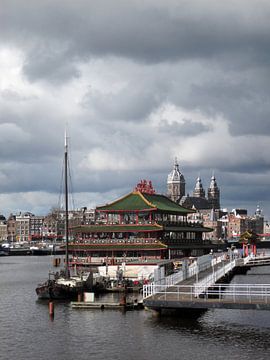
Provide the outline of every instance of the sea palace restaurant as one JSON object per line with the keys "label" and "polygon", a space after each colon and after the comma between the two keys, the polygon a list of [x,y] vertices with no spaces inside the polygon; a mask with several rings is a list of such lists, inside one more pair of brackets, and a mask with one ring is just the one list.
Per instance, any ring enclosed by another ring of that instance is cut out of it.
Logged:
{"label": "sea palace restaurant", "polygon": [[202,239],[203,232],[213,231],[212,229],[204,227],[199,223],[195,223],[187,221],[187,215],[195,211],[185,208],[174,202],[164,195],[156,194],[150,181],[142,180],[135,188],[132,192],[113,202],[96,208],[96,220],[94,224],[74,226],[70,230],[74,240],[69,246],[69,251],[76,257],[85,257],[89,258],[100,257],[112,264],[116,258],[137,259],[146,260],[179,258],[185,256],[198,256],[209,252],[211,244]]}

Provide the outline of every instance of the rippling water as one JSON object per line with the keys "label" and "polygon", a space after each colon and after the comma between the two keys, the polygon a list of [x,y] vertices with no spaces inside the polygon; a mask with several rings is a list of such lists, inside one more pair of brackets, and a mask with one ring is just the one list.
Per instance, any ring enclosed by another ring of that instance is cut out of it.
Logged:
{"label": "rippling water", "polygon": [[[135,360],[187,359],[270,359],[270,311],[224,310],[213,310],[205,312],[199,319],[185,319],[176,316],[164,317],[159,317],[148,311],[130,311],[123,313],[118,310],[72,310],[67,303],[56,303],[55,308],[55,314],[53,322],[48,315],[48,303],[37,301],[34,290],[37,284],[46,278],[49,269],[52,263],[52,257],[0,257],[0,360],[53,359],[61,360],[72,359],[80,360],[87,359]],[[270,283],[270,267],[253,268],[246,276],[238,276],[234,278],[234,282],[241,283]]]}

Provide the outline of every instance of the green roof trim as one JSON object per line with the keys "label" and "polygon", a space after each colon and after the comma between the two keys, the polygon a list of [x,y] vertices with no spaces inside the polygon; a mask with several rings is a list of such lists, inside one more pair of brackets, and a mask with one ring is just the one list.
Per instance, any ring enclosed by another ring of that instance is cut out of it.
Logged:
{"label": "green roof trim", "polygon": [[84,225],[78,226],[71,228],[71,232],[74,233],[104,233],[109,232],[107,233],[116,232],[146,232],[161,231],[163,230],[163,226],[156,224],[157,225],[149,224],[150,225],[144,224],[140,224],[136,225],[132,224],[117,225],[113,224],[111,225]]}
{"label": "green roof trim", "polygon": [[142,244],[131,244],[127,243],[117,244],[69,244],[69,250],[72,251],[81,251],[100,250],[109,251],[116,250],[114,251],[121,250],[127,250],[125,251],[134,250],[159,250],[166,249],[167,247],[168,246],[160,242],[156,243]]}
{"label": "green roof trim", "polygon": [[164,213],[169,213],[181,215],[186,215],[186,214],[195,212],[194,210],[188,209],[181,206],[170,199],[164,195],[156,194],[143,194],[144,197],[151,203],[160,211]]}
{"label": "green roof trim", "polygon": [[195,211],[181,206],[163,195],[157,194],[147,194],[136,191],[130,193],[119,199],[111,203],[104,206],[100,206],[96,208],[97,211],[116,212],[148,211],[155,210],[159,212],[177,215],[186,215]]}

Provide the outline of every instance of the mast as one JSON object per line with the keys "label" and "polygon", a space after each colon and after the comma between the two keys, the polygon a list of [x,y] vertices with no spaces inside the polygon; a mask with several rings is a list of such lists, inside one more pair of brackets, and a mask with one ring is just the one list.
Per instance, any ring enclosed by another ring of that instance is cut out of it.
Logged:
{"label": "mast", "polygon": [[65,131],[65,142],[64,161],[64,173],[65,193],[65,235],[66,241],[65,260],[65,274],[66,278],[70,278],[69,269],[69,259],[68,255],[69,241],[69,228],[68,209],[68,152],[67,135]]}

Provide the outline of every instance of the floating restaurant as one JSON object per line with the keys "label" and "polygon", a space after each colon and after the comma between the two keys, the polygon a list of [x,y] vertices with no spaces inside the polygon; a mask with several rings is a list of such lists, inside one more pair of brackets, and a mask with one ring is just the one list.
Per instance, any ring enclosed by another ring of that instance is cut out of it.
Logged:
{"label": "floating restaurant", "polygon": [[205,227],[201,224],[192,223],[187,220],[187,215],[193,212],[193,210],[185,208],[176,203],[165,196],[156,193],[152,185],[151,181],[142,180],[135,188],[132,192],[113,202],[96,208],[96,216],[95,223],[91,225],[81,225],[72,227],[71,232],[74,240],[69,246],[70,252],[76,257],[86,257],[90,258],[99,257],[104,258],[105,263],[113,264],[115,259],[120,258],[142,260],[140,261],[178,258],[184,256],[198,256],[208,252],[212,245],[201,238],[203,233],[213,230]]}

